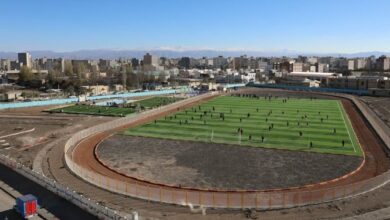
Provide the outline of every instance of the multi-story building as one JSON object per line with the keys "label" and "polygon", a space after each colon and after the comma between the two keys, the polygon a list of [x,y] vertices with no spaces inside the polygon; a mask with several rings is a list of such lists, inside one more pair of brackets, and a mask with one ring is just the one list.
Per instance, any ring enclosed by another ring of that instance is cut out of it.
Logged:
{"label": "multi-story building", "polygon": [[367,60],[363,58],[358,58],[360,59],[356,59],[355,62],[355,69],[358,70],[364,69],[368,69],[367,66]]}
{"label": "multi-story building", "polygon": [[319,63],[318,64],[317,72],[329,72],[329,64]]}
{"label": "multi-story building", "polygon": [[318,63],[318,58],[316,57],[309,57],[307,60],[307,62],[313,65],[316,65],[314,64]]}
{"label": "multi-story building", "polygon": [[100,70],[103,71],[107,71],[108,69],[117,68],[119,66],[116,60],[111,60],[99,59],[98,65]]}
{"label": "multi-story building", "polygon": [[0,62],[0,70],[3,71],[7,71],[11,70],[11,61],[8,59],[1,59]]}
{"label": "multi-story building", "polygon": [[189,57],[182,57],[179,61],[178,63],[179,67],[187,69],[191,68],[190,67],[191,61]]}
{"label": "multi-story building", "polygon": [[25,66],[29,68],[32,68],[32,58],[30,54],[26,52],[24,53],[18,53],[18,61],[21,66]]}
{"label": "multi-story building", "polygon": [[139,60],[135,58],[132,58],[131,60],[131,64],[133,68],[133,69],[137,69],[140,64]]}
{"label": "multi-story building", "polygon": [[348,70],[355,70],[355,60],[351,59],[352,60],[348,60]]}
{"label": "multi-story building", "polygon": [[378,58],[376,64],[377,62],[377,70],[383,71],[387,71],[390,70],[390,58],[385,56],[382,56]]}
{"label": "multi-story building", "polygon": [[357,59],[352,59],[348,60],[348,70],[357,70],[368,69],[367,66],[367,60],[363,58],[355,58]]}
{"label": "multi-story building", "polygon": [[43,58],[41,58],[37,60],[36,65],[38,67],[41,69],[46,70],[55,70],[53,69],[60,71],[60,72],[64,72],[65,66],[65,61],[63,58],[53,59]]}
{"label": "multi-story building", "polygon": [[259,61],[258,64],[258,68],[260,72],[269,72],[272,68],[272,66],[267,62],[263,61]]}
{"label": "multi-story building", "polygon": [[222,56],[218,56],[218,57],[213,58],[213,67],[216,68],[220,68],[222,69],[227,67],[228,65],[228,63],[227,59]]}
{"label": "multi-story building", "polygon": [[292,64],[293,68],[292,67],[292,72],[303,72],[304,70],[304,63],[300,62],[296,62]]}
{"label": "multi-story building", "polygon": [[148,53],[145,55],[144,56],[143,61],[143,65],[146,66],[152,66],[156,67],[159,66],[159,57],[152,55]]}
{"label": "multi-story building", "polygon": [[234,57],[232,61],[232,69],[238,70],[243,69],[248,69],[249,65],[249,61],[247,57],[245,56],[241,56],[239,57]]}

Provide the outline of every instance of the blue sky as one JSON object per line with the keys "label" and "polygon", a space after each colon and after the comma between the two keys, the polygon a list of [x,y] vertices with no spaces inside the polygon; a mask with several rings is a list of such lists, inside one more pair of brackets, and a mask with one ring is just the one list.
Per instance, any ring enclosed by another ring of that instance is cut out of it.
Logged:
{"label": "blue sky", "polygon": [[143,49],[166,48],[239,50],[294,50],[304,52],[334,52],[347,53],[365,51],[390,51],[390,0],[384,0],[147,0],[54,0],[2,0],[0,4],[0,51],[46,50],[63,51],[70,51],[84,49]]}

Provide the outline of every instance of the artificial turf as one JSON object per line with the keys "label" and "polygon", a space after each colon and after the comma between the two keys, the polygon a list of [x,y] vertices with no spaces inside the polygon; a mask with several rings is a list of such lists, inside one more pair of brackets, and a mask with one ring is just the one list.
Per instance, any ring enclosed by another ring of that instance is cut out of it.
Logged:
{"label": "artificial turf", "polygon": [[253,98],[246,97],[220,96],[200,105],[176,113],[125,131],[124,135],[129,135],[184,140],[214,142],[218,143],[237,144],[247,146],[273,148],[351,155],[361,156],[362,152],[348,117],[342,105],[339,100],[309,99],[262,97]]}
{"label": "artificial turf", "polygon": [[158,97],[154,97],[146,99],[141,100],[135,103],[138,103],[145,108],[153,108],[165,105],[170,104],[179,100],[181,100],[181,98],[171,97],[160,97],[156,96]]}
{"label": "artificial turf", "polygon": [[66,107],[49,110],[49,112],[58,113],[78,114],[91,115],[112,116],[125,116],[127,115],[135,112],[135,110],[131,108],[108,107],[103,106],[89,105],[71,105],[73,106],[68,106]]}
{"label": "artificial turf", "polygon": [[139,103],[139,104],[142,109],[147,108],[153,108],[165,105],[170,104],[182,99],[174,97],[151,97],[131,103],[132,107],[110,107],[106,106],[88,105],[73,105],[65,107],[54,109],[48,110],[49,112],[56,113],[80,114],[89,115],[112,116],[125,116],[136,112],[135,106]]}

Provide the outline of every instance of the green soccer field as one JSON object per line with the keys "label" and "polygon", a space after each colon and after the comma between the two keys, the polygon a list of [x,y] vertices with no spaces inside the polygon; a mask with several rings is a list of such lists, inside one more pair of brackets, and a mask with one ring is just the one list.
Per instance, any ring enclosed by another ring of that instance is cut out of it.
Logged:
{"label": "green soccer field", "polygon": [[200,105],[161,118],[157,120],[125,131],[124,134],[129,135],[172,139],[200,141],[220,143],[237,144],[247,146],[284,149],[352,155],[363,155],[353,130],[348,117],[339,101],[334,100],[285,98],[272,99],[225,96],[220,96]]}
{"label": "green soccer field", "polygon": [[49,112],[57,113],[78,114],[90,115],[111,116],[125,116],[127,115],[135,112],[135,110],[130,108],[107,107],[103,106],[89,105],[71,105],[73,106],[68,106],[66,107],[49,110]]}
{"label": "green soccer field", "polygon": [[177,101],[181,100],[181,98],[160,96],[161,97],[154,97],[141,100],[136,102],[136,104],[138,103],[145,108],[153,108],[165,105],[170,104]]}
{"label": "green soccer field", "polygon": [[47,111],[49,112],[56,113],[79,114],[89,115],[110,116],[120,116],[122,117],[136,112],[137,111],[135,107],[139,104],[142,109],[153,108],[165,105],[170,104],[179,100],[182,98],[168,97],[152,97],[137,101],[128,105],[124,107],[112,107],[92,105],[73,105],[61,108],[53,109]]}

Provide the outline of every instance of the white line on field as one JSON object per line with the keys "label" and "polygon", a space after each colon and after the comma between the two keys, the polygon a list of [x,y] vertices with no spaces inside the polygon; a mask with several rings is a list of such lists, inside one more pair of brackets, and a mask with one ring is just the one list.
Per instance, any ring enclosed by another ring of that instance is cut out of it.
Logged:
{"label": "white line on field", "polygon": [[344,123],[345,126],[349,136],[351,142],[354,149],[354,152],[356,152],[356,149],[350,133],[348,127],[349,126],[345,123],[347,123],[345,119],[344,112],[341,108],[341,104],[342,103],[338,102],[338,106],[340,111],[341,112]]}

